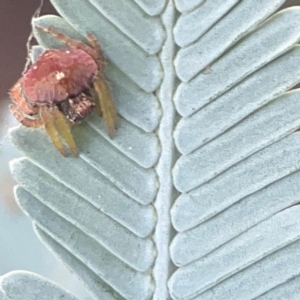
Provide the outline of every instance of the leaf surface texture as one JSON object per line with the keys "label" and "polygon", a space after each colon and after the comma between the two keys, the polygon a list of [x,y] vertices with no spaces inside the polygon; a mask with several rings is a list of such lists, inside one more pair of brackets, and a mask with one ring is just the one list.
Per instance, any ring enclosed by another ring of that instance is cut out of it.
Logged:
{"label": "leaf surface texture", "polygon": [[[299,200],[300,165],[299,160],[300,136],[299,132],[300,90],[292,88],[300,82],[300,31],[300,8],[296,7],[276,12],[285,1],[279,0],[216,1],[186,0],[130,0],[126,1],[108,0],[51,0],[61,17],[45,16],[33,20],[34,34],[43,48],[64,47],[63,43],[34,27],[38,25],[50,26],[72,38],[86,42],[85,36],[90,32],[96,36],[107,58],[105,76],[118,109],[119,127],[113,140],[108,138],[103,120],[94,114],[72,130],[80,152],[79,157],[62,157],[51,144],[43,129],[35,130],[19,127],[11,130],[9,137],[25,157],[12,161],[11,168],[18,183],[15,193],[19,205],[32,220],[38,237],[82,280],[94,299],[185,299],[290,299],[299,297],[300,260],[299,255]],[[62,291],[35,275],[16,272],[1,280],[0,299],[20,299],[21,286],[27,284],[26,295],[42,284],[53,296]],[[41,48],[35,47],[32,53],[33,60],[39,55]]]}

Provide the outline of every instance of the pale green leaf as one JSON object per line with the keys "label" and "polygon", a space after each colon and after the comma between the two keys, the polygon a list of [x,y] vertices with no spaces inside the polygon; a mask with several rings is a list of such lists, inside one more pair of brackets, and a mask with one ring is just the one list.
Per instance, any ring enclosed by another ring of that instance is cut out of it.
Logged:
{"label": "pale green leaf", "polygon": [[[107,59],[105,75],[118,109],[120,125],[113,140],[108,138],[103,120],[94,114],[72,130],[80,152],[79,157],[63,157],[54,147],[43,129],[13,128],[10,132],[11,140],[25,156],[11,163],[11,169],[18,183],[15,193],[19,205],[32,220],[38,236],[83,282],[94,299],[130,299],[135,300],[200,299],[244,299],[298,299],[300,274],[299,244],[300,240],[299,202],[300,162],[299,158],[300,136],[299,131],[300,89],[290,90],[300,82],[300,8],[296,7],[276,12],[285,1],[189,0],[126,0],[51,0],[61,17],[43,16],[33,20],[34,35],[43,48],[62,48],[64,44],[34,26],[40,24],[49,26],[70,37],[85,42],[87,33],[93,33],[101,45]],[[61,289],[34,275],[16,272],[3,277],[1,282],[0,299],[21,299],[43,286],[45,295],[60,295]],[[41,52],[41,47],[34,47],[31,57],[34,61]]]}

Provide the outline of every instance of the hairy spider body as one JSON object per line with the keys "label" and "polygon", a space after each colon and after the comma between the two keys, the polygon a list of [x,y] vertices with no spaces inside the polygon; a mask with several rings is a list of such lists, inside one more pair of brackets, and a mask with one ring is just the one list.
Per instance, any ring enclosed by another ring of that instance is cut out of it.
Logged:
{"label": "hairy spider body", "polygon": [[46,27],[39,28],[53,35],[63,42],[67,45],[67,49],[50,49],[42,53],[35,63],[33,63],[18,81],[11,90],[11,97],[14,104],[10,108],[17,120],[25,126],[30,127],[39,127],[44,125],[47,132],[58,150],[65,156],[65,151],[62,140],[63,138],[75,156],[78,151],[71,133],[70,124],[75,124],[81,121],[95,109],[99,116],[103,116],[107,126],[109,136],[112,137],[115,129],[117,128],[117,115],[115,105],[110,95],[110,91],[103,77],[105,63],[100,47],[95,38],[89,34],[88,39],[91,45],[91,47],[79,41],[73,40],[50,28]]}
{"label": "hairy spider body", "polygon": [[51,104],[65,100],[70,97],[75,97],[85,88],[91,84],[93,78],[97,72],[97,66],[95,60],[88,54],[82,50],[78,49],[67,49],[65,50],[46,50],[32,66],[28,70],[24,75],[22,87],[25,95],[32,103]]}

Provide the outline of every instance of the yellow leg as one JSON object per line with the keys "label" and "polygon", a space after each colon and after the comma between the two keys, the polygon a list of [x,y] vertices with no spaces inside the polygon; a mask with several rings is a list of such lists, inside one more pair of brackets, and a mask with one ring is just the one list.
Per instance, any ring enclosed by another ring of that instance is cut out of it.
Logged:
{"label": "yellow leg", "polygon": [[54,123],[54,118],[53,114],[48,107],[44,106],[45,107],[41,107],[40,111],[40,115],[45,124],[45,128],[52,141],[55,146],[60,152],[64,157],[66,155],[64,147]]}
{"label": "yellow leg", "polygon": [[94,87],[98,95],[98,101],[100,102],[100,106],[102,110],[103,116],[104,119],[106,123],[109,136],[112,138],[114,133],[115,129],[117,129],[117,113],[114,101],[112,99],[110,93],[109,88],[103,77],[100,75],[95,79],[94,83]]}
{"label": "yellow leg", "polygon": [[55,105],[54,110],[54,120],[55,124],[63,138],[64,138],[67,144],[75,156],[78,156],[78,150],[77,148],[71,132],[70,126],[66,119],[58,109]]}
{"label": "yellow leg", "polygon": [[103,114],[99,98],[99,96],[93,87],[89,87],[91,88],[89,89],[92,96],[92,98],[95,103],[95,110],[97,114],[97,115],[102,117],[103,115]]}

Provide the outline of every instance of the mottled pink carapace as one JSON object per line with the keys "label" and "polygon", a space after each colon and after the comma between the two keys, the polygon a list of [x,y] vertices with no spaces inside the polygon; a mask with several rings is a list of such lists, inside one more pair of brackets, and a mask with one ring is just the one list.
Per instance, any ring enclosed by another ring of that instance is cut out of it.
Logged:
{"label": "mottled pink carapace", "polygon": [[24,75],[23,80],[23,91],[28,100],[34,103],[48,103],[50,104],[62,101],[70,97],[76,96],[86,88],[91,82],[98,69],[95,60],[86,52],[80,49],[65,49],[63,50],[46,50],[28,70]]}

